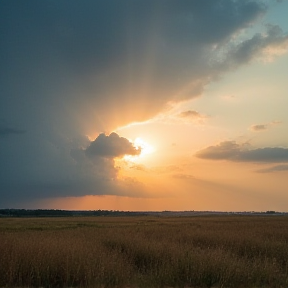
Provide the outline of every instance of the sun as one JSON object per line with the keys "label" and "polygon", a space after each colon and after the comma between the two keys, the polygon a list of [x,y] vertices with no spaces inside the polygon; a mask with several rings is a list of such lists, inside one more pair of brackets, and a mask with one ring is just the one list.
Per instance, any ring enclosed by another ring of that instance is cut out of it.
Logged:
{"label": "sun", "polygon": [[141,148],[141,152],[139,156],[142,157],[152,153],[155,151],[155,148],[146,142],[142,139],[138,137],[139,138],[136,138],[134,142],[134,146]]}
{"label": "sun", "polygon": [[155,148],[151,145],[142,139],[143,138],[138,137],[133,141],[133,145],[139,149],[141,149],[141,153],[138,155],[132,156],[134,155],[126,155],[124,156],[124,160],[132,161],[133,162],[145,157],[150,154],[153,154],[151,153],[155,152]]}

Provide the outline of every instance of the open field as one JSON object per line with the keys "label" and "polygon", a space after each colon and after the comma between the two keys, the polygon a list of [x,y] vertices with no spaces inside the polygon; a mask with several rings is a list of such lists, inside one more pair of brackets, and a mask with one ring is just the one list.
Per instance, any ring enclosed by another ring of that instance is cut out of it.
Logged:
{"label": "open field", "polygon": [[50,218],[0,218],[0,287],[142,287],[270,287],[288,287],[288,216],[236,216],[183,217],[88,217]]}

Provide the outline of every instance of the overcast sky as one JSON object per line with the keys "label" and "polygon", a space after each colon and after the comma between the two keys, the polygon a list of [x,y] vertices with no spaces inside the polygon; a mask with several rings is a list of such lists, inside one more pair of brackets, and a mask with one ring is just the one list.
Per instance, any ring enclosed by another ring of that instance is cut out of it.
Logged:
{"label": "overcast sky", "polygon": [[288,171],[288,81],[288,23],[287,19],[288,1],[242,0],[170,0],[108,0],[103,1],[49,0],[1,0],[0,8],[0,208],[114,209],[127,210],[263,210],[288,211],[287,179]]}

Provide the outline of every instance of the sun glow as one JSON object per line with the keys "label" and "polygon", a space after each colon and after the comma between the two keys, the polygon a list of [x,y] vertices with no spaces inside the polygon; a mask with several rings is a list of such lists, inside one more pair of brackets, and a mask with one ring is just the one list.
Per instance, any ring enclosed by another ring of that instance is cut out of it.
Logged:
{"label": "sun glow", "polygon": [[141,138],[139,138],[139,137],[135,139],[133,143],[136,148],[141,149],[141,153],[138,155],[133,156],[131,155],[126,155],[124,156],[124,160],[132,161],[136,161],[141,158],[146,157],[146,156],[155,152],[155,148],[149,144]]}
{"label": "sun glow", "polygon": [[138,156],[142,157],[140,156],[145,156],[145,155],[153,153],[155,150],[156,149],[142,139],[138,137],[139,138],[136,138],[134,142],[134,146],[141,148],[141,154]]}

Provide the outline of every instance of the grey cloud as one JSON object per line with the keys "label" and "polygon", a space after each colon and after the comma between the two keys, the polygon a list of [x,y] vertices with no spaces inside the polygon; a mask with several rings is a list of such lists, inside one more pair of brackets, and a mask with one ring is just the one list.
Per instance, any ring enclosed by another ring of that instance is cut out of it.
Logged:
{"label": "grey cloud", "polygon": [[245,151],[241,151],[240,155],[239,156],[238,161],[244,161],[263,162],[272,162],[270,163],[276,162],[274,163],[280,162],[278,163],[284,162],[288,162],[288,148],[274,147],[264,147],[266,148],[261,148],[250,150]]}
{"label": "grey cloud", "polygon": [[283,163],[288,162],[288,148],[274,147],[270,147],[251,149],[249,145],[245,144],[238,144],[234,141],[225,141],[214,146],[210,146],[199,151],[195,155],[196,157],[204,159],[219,160],[225,160],[243,162],[256,162],[279,163]]}
{"label": "grey cloud", "polygon": [[[264,13],[267,8],[264,4],[258,1],[234,1],[234,2],[223,0],[225,1],[179,1],[179,4],[175,5],[175,2],[169,0],[172,14],[171,29],[169,29],[170,33],[172,32],[178,41],[181,40],[187,42],[195,40],[202,43],[218,43],[225,40],[230,36],[234,34],[242,25],[247,26],[259,16]],[[182,13],[182,18],[176,16],[173,12],[174,8]],[[186,32],[191,37],[185,37]],[[228,21],[231,25],[225,25]],[[207,17],[203,18],[204,13]],[[229,15],[226,14],[229,10]]]}
{"label": "grey cloud", "polygon": [[231,159],[232,159],[239,153],[240,147],[236,142],[232,141],[225,141],[215,146],[210,146],[199,151],[194,155],[198,157],[199,158],[216,160]]}
{"label": "grey cloud", "polygon": [[[144,193],[142,188],[136,189],[129,181],[117,179],[118,169],[115,165],[113,157],[131,153],[140,153],[140,150],[135,151],[131,143],[126,139],[113,132],[111,136],[100,135],[94,142],[90,142],[86,139],[79,139],[76,146],[72,143],[61,143],[53,142],[48,138],[44,137],[38,140],[37,135],[32,135],[34,141],[31,142],[31,135],[24,134],[21,139],[21,146],[22,150],[18,149],[20,141],[16,140],[12,142],[4,141],[1,144],[0,155],[1,162],[0,171],[0,207],[10,207],[11,203],[15,203],[55,197],[94,195],[131,195],[132,192],[136,196]],[[100,143],[108,145],[106,147],[96,146]],[[103,136],[107,137],[106,142],[103,143]],[[88,147],[89,154],[84,146]],[[96,141],[97,145],[92,145]]]}
{"label": "grey cloud", "polygon": [[260,131],[267,130],[270,126],[277,125],[283,123],[280,121],[272,121],[272,122],[265,124],[258,124],[252,125],[249,129],[252,131],[258,132]]}
{"label": "grey cloud", "polygon": [[282,165],[278,165],[262,169],[257,170],[256,172],[261,173],[270,173],[275,172],[288,171],[288,164],[284,164]]}
{"label": "grey cloud", "polygon": [[266,33],[257,33],[251,38],[241,42],[233,47],[227,52],[226,57],[222,64],[227,67],[228,66],[236,67],[239,65],[244,64],[249,62],[256,57],[260,57],[268,53],[268,57],[276,51],[273,50],[284,49],[286,52],[288,48],[288,34],[283,33],[282,29],[276,25],[267,25]]}
{"label": "grey cloud", "polygon": [[250,130],[255,131],[261,131],[266,130],[268,129],[268,125],[266,124],[255,124],[257,125],[252,125],[250,128]]}
{"label": "grey cloud", "polygon": [[184,111],[177,115],[182,118],[198,119],[202,119],[207,117],[203,115],[196,111],[192,110],[186,110],[188,111]]}
{"label": "grey cloud", "polygon": [[132,143],[127,139],[123,137],[121,137],[116,133],[114,132],[107,136],[103,133],[100,134],[90,145],[85,151],[86,155],[91,156],[99,156],[106,157],[110,158],[121,157],[125,155],[138,155],[142,152],[140,147],[134,147]]}

